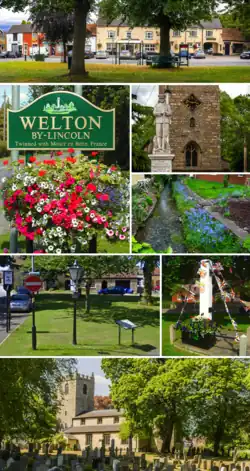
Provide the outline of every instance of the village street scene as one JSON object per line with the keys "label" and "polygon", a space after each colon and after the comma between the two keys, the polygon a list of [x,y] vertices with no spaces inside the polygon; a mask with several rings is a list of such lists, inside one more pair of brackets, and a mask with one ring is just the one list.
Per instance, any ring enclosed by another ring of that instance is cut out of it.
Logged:
{"label": "village street scene", "polygon": [[185,471],[210,469],[215,471],[236,470],[245,470],[249,468],[248,421],[250,393],[249,388],[249,364],[245,361],[233,359],[113,359],[0,359],[1,403],[1,438],[0,465],[2,470],[67,471],[79,471],[96,469],[107,471],[129,470],[168,471],[180,470]]}
{"label": "village street scene", "polygon": [[104,86],[83,87],[79,85],[74,87],[56,86],[0,86],[1,103],[0,114],[0,173],[1,179],[0,252],[13,253],[129,253],[129,213],[130,209],[129,166],[129,87],[121,86],[108,87]]}
{"label": "village street scene", "polygon": [[1,289],[0,294],[0,356],[31,355],[48,356],[125,355],[159,355],[160,295],[160,264],[159,257],[123,256],[32,256],[24,256],[18,257],[0,256]]}
{"label": "village street scene", "polygon": [[166,9],[167,1],[149,0],[139,2],[139,9],[132,0],[90,0],[87,4],[82,0],[73,5],[70,0],[49,2],[29,0],[0,0],[0,82],[7,82],[100,82],[192,82],[249,82],[250,39],[249,34],[249,12],[246,4],[236,0],[212,2],[205,0],[199,2],[180,0]]}
{"label": "village street scene", "polygon": [[219,255],[203,257],[194,256],[188,257],[182,256],[170,257],[163,257],[163,354],[168,356],[173,355],[183,355],[244,356],[249,355],[250,347],[250,300],[249,277],[249,256],[225,256]]}

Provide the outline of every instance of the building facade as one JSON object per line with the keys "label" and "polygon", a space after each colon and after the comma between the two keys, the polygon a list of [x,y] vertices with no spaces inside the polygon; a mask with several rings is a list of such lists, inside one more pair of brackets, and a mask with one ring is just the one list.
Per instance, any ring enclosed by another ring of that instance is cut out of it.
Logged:
{"label": "building facade", "polygon": [[77,373],[71,378],[66,379],[62,383],[58,394],[60,402],[60,409],[57,417],[59,424],[60,429],[64,430],[72,426],[73,420],[78,414],[89,411],[93,410],[94,406],[94,393],[95,383],[94,374],[91,375],[93,376],[81,375]]}
{"label": "building facade", "polygon": [[[244,48],[248,48],[250,44],[245,39],[238,29],[234,28],[226,29],[223,28],[219,19],[216,18],[211,21],[201,21],[199,24],[191,26],[185,31],[170,30],[170,40],[171,48],[174,53],[178,53],[180,44],[188,44],[190,53],[194,52],[198,49],[210,50],[213,54],[229,55],[241,53]],[[142,44],[144,52],[159,52],[160,46],[160,29],[151,27],[137,27],[131,28],[127,23],[117,19],[112,22],[108,25],[105,19],[99,18],[97,21],[97,30],[96,34],[97,40],[97,50],[106,50],[110,52],[115,51],[118,43],[121,43],[121,50],[128,50],[132,55],[139,52]]]}
{"label": "building facade", "polygon": [[115,409],[109,409],[107,410],[94,410],[87,413],[81,414],[74,418],[72,426],[69,429],[65,430],[65,436],[67,437],[69,444],[76,445],[78,449],[83,450],[87,447],[96,448],[101,448],[103,445],[106,448],[112,447],[126,450],[129,446],[135,451],[138,447],[137,439],[122,439],[120,436],[121,425],[125,420],[122,412]]}
{"label": "building facade", "polygon": [[219,86],[202,86],[198,85],[192,86],[169,86],[166,90],[166,86],[160,84],[159,89],[159,94],[164,94],[168,89],[169,95],[169,102],[171,107],[172,113],[170,128],[170,144],[171,150],[174,155],[173,164],[173,171],[222,171],[228,169],[228,164],[221,159],[220,150],[220,93]]}

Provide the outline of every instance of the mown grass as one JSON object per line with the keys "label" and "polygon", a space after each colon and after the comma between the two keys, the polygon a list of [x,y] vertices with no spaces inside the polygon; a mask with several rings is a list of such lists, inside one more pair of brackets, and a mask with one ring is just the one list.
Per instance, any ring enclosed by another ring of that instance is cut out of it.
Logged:
{"label": "mown grass", "polygon": [[212,67],[191,67],[168,69],[153,69],[147,66],[127,65],[95,64],[87,64],[86,67],[89,74],[85,76],[69,76],[67,65],[60,63],[53,63],[21,62],[4,62],[0,63],[0,82],[27,82],[31,83],[40,82],[49,82],[53,83],[74,82],[92,83],[109,82],[122,82],[126,83],[137,82],[143,83],[151,82],[155,83],[160,82],[184,82],[188,83],[199,82],[207,82],[211,83],[220,82],[250,82],[250,67],[244,66],[239,66],[223,67],[218,66]]}
{"label": "mown grass", "polygon": [[215,199],[221,196],[225,197],[230,195],[236,191],[244,192],[246,196],[250,197],[250,188],[242,185],[235,185],[230,184],[226,189],[223,185],[223,183],[217,182],[213,182],[197,179],[187,178],[185,182],[189,188],[203,198],[208,199]]}
{"label": "mown grass", "polygon": [[[37,350],[33,351],[31,347],[31,337],[32,315],[28,315],[26,321],[8,337],[6,341],[0,345],[0,356],[26,355],[57,356],[90,356],[115,355],[120,356],[137,355],[141,356],[146,355],[153,349],[159,349],[159,304],[158,299],[153,306],[147,306],[139,302],[138,296],[105,296],[91,295],[92,308],[90,314],[85,313],[84,299],[77,300],[77,336],[78,342],[76,346],[72,346],[73,308],[72,294],[68,292],[42,292],[36,297]],[[129,319],[138,326],[135,332],[135,344],[131,346],[131,331],[122,330],[121,345],[118,345],[118,328],[114,320]]]}

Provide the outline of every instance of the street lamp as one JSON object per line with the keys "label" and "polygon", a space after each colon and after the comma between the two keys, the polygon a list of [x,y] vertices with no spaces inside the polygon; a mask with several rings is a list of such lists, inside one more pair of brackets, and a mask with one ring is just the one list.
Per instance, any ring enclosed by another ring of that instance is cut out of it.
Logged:
{"label": "street lamp", "polygon": [[70,275],[72,283],[73,291],[74,306],[73,325],[73,345],[77,345],[76,326],[77,303],[77,300],[79,296],[78,290],[80,281],[84,271],[82,267],[79,265],[77,260],[75,260],[74,264],[70,267],[69,268]]}

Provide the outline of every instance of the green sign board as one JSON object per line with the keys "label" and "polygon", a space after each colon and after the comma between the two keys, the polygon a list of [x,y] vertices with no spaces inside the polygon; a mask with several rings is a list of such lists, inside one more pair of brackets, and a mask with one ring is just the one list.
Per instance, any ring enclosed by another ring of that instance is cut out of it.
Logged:
{"label": "green sign board", "polygon": [[16,111],[8,110],[8,150],[17,150],[28,149],[41,150],[65,149],[72,148],[82,150],[115,150],[115,109],[109,110],[104,110],[94,105],[84,98],[74,93],[61,91],[45,94],[20,110]]}

